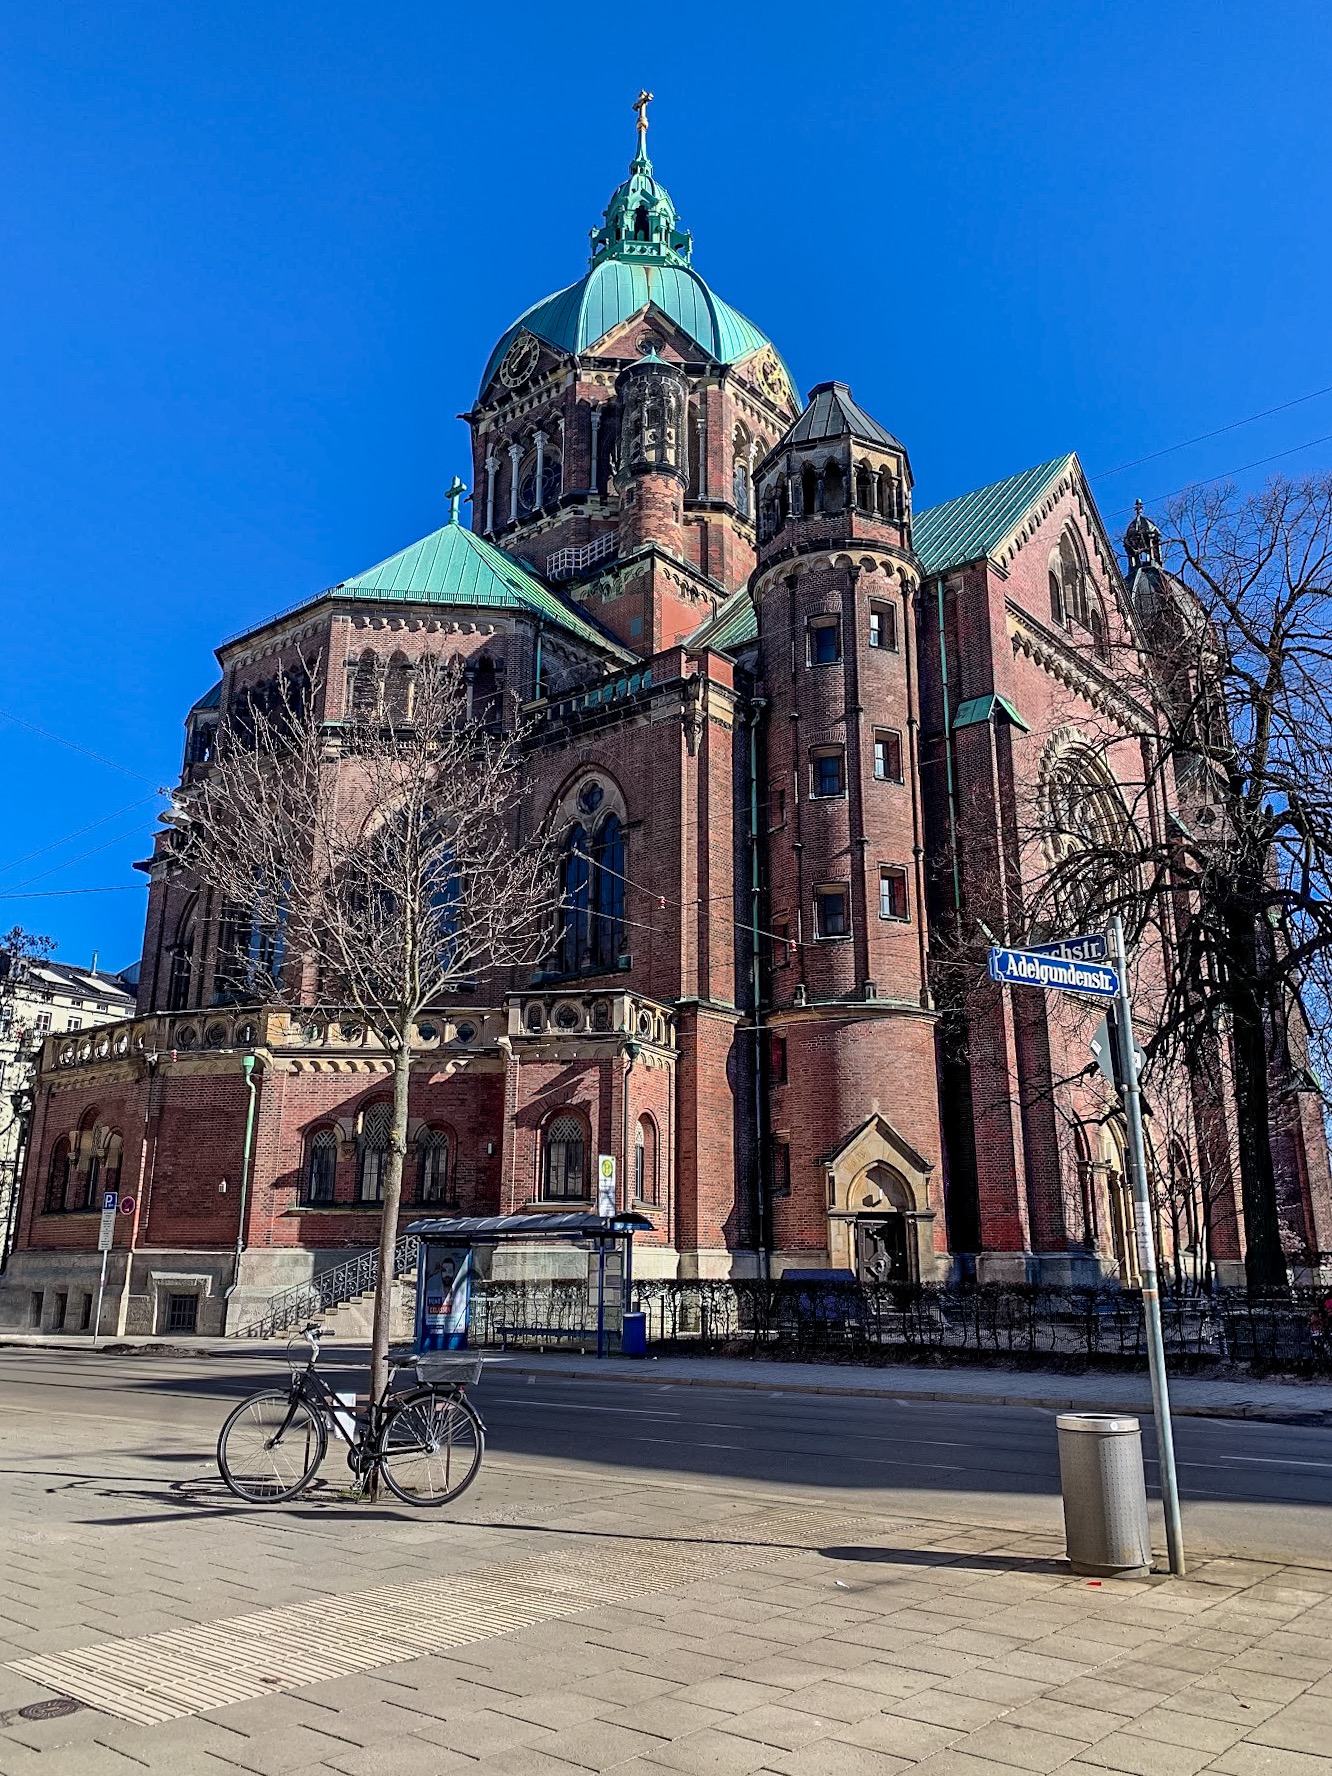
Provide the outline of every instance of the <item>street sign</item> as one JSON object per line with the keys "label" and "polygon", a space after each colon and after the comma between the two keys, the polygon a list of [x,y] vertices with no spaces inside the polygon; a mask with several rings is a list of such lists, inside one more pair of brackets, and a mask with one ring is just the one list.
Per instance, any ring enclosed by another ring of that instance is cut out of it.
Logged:
{"label": "street sign", "polygon": [[617,1162],[613,1155],[603,1154],[598,1157],[598,1214],[604,1216],[614,1216],[617,1212]]}
{"label": "street sign", "polygon": [[97,1246],[97,1250],[104,1253],[110,1250],[114,1243],[115,1222],[118,1204],[118,1194],[112,1190],[103,1194],[101,1215]]}
{"label": "street sign", "polygon": [[1098,932],[1067,937],[1047,944],[1023,946],[1025,953],[1034,955],[1051,956],[1080,961],[1102,961],[1109,955],[1109,946],[1106,934]]}
{"label": "street sign", "polygon": [[132,1214],[135,1207],[135,1198],[131,1196],[125,1196],[120,1199],[119,1206],[119,1213],[127,1215]]}
{"label": "street sign", "polygon": [[1119,977],[1115,969],[1106,965],[1032,951],[996,947],[989,951],[988,973],[991,979],[1003,986],[1022,985],[1070,992],[1096,998],[1113,999],[1119,995]]}

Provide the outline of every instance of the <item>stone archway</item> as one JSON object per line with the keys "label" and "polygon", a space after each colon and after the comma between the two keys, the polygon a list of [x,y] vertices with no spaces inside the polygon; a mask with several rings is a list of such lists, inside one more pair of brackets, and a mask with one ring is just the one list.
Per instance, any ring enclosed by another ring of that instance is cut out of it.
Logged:
{"label": "stone archway", "polygon": [[928,1195],[932,1166],[881,1116],[876,1115],[860,1126],[824,1161],[828,1182],[828,1250],[831,1269],[850,1271],[863,1280],[908,1283],[934,1280],[939,1269],[933,1243],[934,1212]]}

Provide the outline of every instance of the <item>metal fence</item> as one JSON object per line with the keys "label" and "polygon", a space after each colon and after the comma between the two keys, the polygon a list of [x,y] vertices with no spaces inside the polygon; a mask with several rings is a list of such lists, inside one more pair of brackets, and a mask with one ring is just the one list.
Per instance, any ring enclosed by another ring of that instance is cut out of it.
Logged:
{"label": "metal fence", "polygon": [[[1028,1359],[1070,1364],[1146,1361],[1142,1298],[1131,1290],[1002,1285],[920,1289],[836,1281],[644,1280],[633,1285],[633,1308],[646,1314],[649,1345],[663,1350],[854,1360],[929,1357],[947,1360]],[[1327,1291],[1293,1291],[1277,1300],[1256,1302],[1241,1294],[1167,1295],[1162,1303],[1166,1347],[1171,1357],[1310,1373],[1332,1373],[1332,1327],[1320,1309]],[[584,1283],[485,1282],[473,1297],[472,1342],[489,1345],[576,1345],[596,1340],[596,1315]]]}

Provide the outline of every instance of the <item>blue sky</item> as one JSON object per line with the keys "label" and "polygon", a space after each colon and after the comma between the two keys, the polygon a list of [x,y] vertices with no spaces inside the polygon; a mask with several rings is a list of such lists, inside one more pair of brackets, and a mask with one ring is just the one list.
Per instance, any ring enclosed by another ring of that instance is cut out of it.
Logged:
{"label": "blue sky", "polygon": [[[221,638],[385,556],[443,521],[447,481],[468,466],[463,411],[494,339],[524,307],[582,272],[587,236],[633,151],[632,97],[653,88],[651,151],[713,287],[773,336],[803,387],[835,375],[909,446],[921,506],[1074,448],[1092,475],[1332,384],[1327,292],[1332,285],[1332,25],[1322,5],[957,3],[848,7],[718,4],[447,7],[418,4],[70,4],[0,5],[0,546],[7,660],[0,717],[0,894],[0,928],[18,920],[57,938],[60,958],[122,966],[138,954],[154,790],[177,775],[183,713],[215,677],[212,649]],[[1332,468],[1332,393],[1094,484],[1113,531],[1130,503],[1322,438],[1247,477]]]}

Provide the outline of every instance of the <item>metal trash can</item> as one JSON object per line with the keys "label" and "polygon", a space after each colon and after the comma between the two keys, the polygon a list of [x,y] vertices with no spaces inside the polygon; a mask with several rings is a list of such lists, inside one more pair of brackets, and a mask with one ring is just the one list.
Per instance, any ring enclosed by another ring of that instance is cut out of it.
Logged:
{"label": "metal trash can", "polygon": [[621,1354],[630,1357],[645,1357],[647,1344],[646,1327],[646,1314],[642,1312],[627,1312],[622,1315]]}
{"label": "metal trash can", "polygon": [[1128,1416],[1070,1413],[1056,1416],[1067,1553],[1072,1573],[1102,1577],[1136,1576],[1150,1570],[1152,1559],[1139,1419]]}

